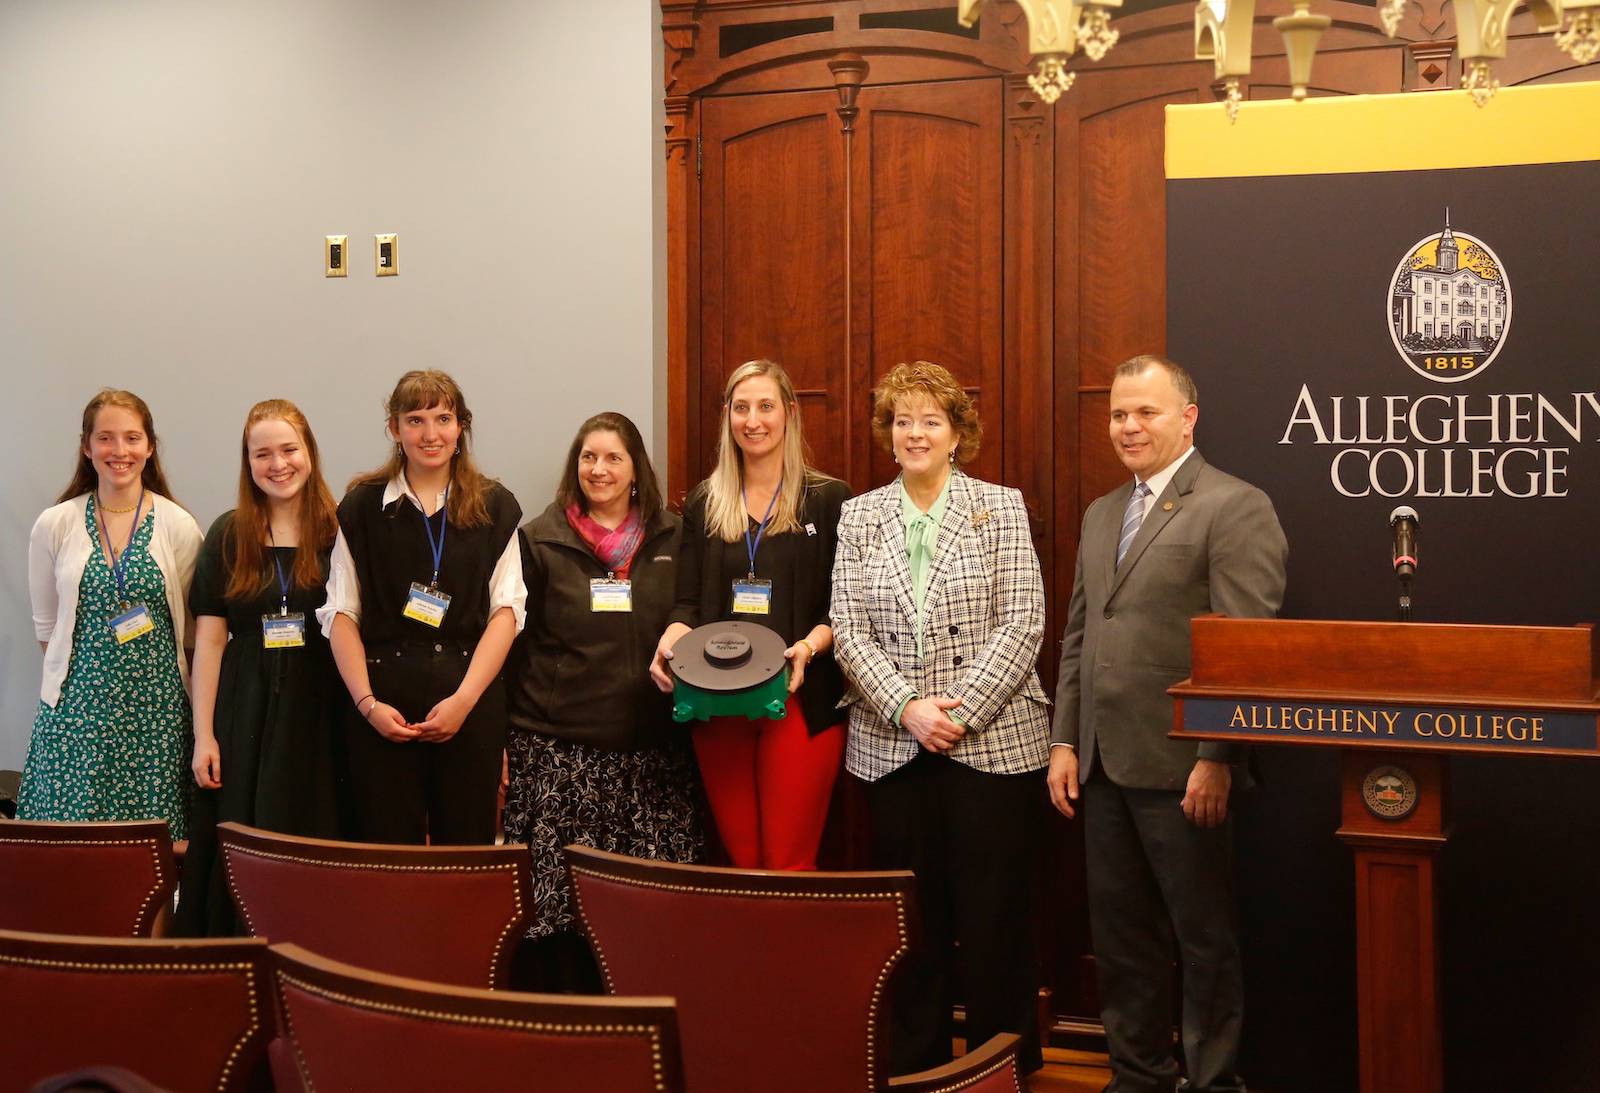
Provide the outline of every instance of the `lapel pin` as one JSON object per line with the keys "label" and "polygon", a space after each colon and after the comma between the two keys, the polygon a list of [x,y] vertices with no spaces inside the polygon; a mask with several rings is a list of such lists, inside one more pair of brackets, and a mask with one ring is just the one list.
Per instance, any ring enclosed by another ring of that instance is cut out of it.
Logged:
{"label": "lapel pin", "polygon": [[1171,511],[1174,506],[1173,502],[1169,500],[1163,503],[1162,507],[1164,511]]}
{"label": "lapel pin", "polygon": [[991,518],[991,512],[987,509],[983,509],[972,514],[971,519],[971,525],[976,528],[988,522]]}

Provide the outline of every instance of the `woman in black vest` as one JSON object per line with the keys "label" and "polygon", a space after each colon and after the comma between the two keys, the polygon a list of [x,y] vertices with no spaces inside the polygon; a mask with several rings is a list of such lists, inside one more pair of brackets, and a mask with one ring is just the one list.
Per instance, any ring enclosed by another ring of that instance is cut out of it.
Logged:
{"label": "woman in black vest", "polygon": [[316,613],[353,704],[345,723],[355,835],[369,842],[483,844],[495,841],[497,792],[506,723],[501,667],[522,622],[526,596],[515,532],[522,512],[509,491],[479,471],[471,456],[472,417],[458,384],[442,371],[405,373],[388,399],[388,431],[397,443],[384,467],[355,479],[338,509],[340,530],[332,554],[327,603]]}
{"label": "woman in black vest", "polygon": [[598,969],[578,933],[562,847],[574,843],[636,857],[681,862],[697,861],[703,845],[695,805],[699,788],[685,732],[670,721],[670,702],[646,677],[651,654],[672,608],[680,521],[666,509],[638,427],[621,413],[600,413],[584,422],[571,445],[553,503],[521,529],[524,574],[528,589],[528,623],[508,662],[509,780],[505,816],[506,839],[531,848],[535,915],[526,952],[532,973],[517,978],[519,988],[600,992]]}

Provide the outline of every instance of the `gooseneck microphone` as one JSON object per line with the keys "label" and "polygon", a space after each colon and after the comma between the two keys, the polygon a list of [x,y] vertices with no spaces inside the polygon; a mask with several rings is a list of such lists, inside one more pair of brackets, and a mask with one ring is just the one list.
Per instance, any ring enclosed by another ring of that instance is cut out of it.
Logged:
{"label": "gooseneck microphone", "polygon": [[1389,516],[1393,535],[1393,566],[1400,584],[1397,616],[1400,622],[1412,621],[1411,583],[1418,564],[1417,532],[1419,521],[1416,511],[1409,506],[1402,505],[1395,508]]}
{"label": "gooseneck microphone", "polygon": [[1393,565],[1396,573],[1402,581],[1408,581],[1414,576],[1418,563],[1417,533],[1419,521],[1417,512],[1409,506],[1401,505],[1392,510],[1389,518],[1393,533]]}

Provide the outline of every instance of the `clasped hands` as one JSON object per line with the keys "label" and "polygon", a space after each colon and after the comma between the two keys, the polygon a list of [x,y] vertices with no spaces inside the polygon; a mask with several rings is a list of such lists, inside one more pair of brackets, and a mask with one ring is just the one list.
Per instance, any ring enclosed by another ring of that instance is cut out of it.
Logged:
{"label": "clasped hands", "polygon": [[924,749],[937,753],[947,752],[957,744],[965,734],[967,728],[949,716],[947,712],[961,705],[962,699],[936,695],[925,698],[915,698],[906,703],[900,717],[901,726],[911,733]]}
{"label": "clasped hands", "polygon": [[473,705],[457,691],[437,703],[423,720],[414,724],[408,723],[396,708],[381,701],[375,701],[366,714],[366,721],[385,739],[399,743],[415,741],[441,743],[448,741],[458,732]]}

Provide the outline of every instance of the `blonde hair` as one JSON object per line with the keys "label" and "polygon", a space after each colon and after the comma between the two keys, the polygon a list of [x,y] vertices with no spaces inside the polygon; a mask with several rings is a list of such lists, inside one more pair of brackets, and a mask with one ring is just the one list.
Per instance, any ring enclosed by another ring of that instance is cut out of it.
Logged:
{"label": "blonde hair", "polygon": [[881,380],[874,393],[872,431],[886,450],[893,451],[893,425],[898,401],[913,404],[923,399],[930,401],[946,415],[956,436],[955,463],[964,467],[975,459],[980,449],[982,429],[972,398],[947,369],[935,363],[919,360],[896,365]]}
{"label": "blonde hair", "polygon": [[749,378],[766,377],[773,380],[786,413],[783,453],[782,483],[768,531],[769,535],[801,531],[800,512],[806,487],[831,479],[812,467],[804,439],[794,386],[786,370],[775,361],[760,359],[741,364],[729,377],[724,387],[715,469],[703,484],[706,504],[706,529],[709,535],[730,543],[741,539],[750,522],[743,500],[743,453],[733,435],[730,410],[734,390]]}

